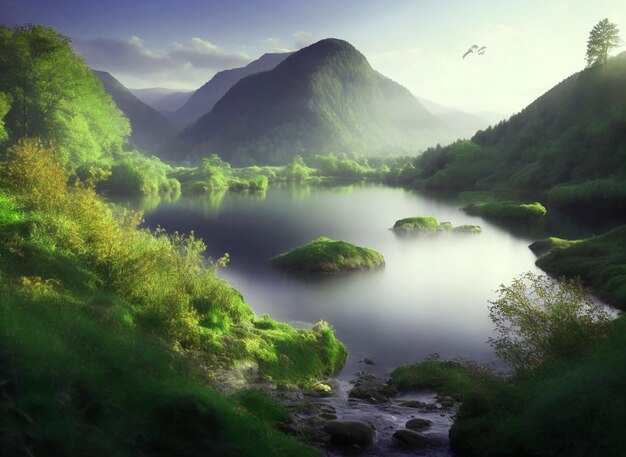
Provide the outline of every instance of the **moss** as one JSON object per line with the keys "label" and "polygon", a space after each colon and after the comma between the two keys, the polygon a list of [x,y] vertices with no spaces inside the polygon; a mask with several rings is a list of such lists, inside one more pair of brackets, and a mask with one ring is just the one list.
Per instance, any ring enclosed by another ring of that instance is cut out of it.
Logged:
{"label": "moss", "polygon": [[403,234],[410,233],[428,233],[447,232],[451,231],[455,233],[479,233],[482,231],[480,226],[476,225],[463,225],[454,227],[452,223],[447,221],[440,223],[435,217],[425,216],[417,216],[402,219],[397,221],[392,228],[395,232]]}
{"label": "moss", "polygon": [[468,233],[472,234],[481,233],[482,229],[479,225],[475,225],[467,224],[466,225],[462,225],[460,226],[454,227],[452,231],[458,233]]}
{"label": "moss", "polygon": [[392,371],[390,377],[391,384],[399,390],[435,390],[439,395],[452,397],[461,401],[467,393],[496,378],[489,371],[471,362],[449,361],[442,361],[435,357],[419,363],[401,366]]}
{"label": "moss", "polygon": [[560,248],[564,248],[570,246],[579,242],[578,240],[567,240],[555,237],[549,237],[549,238],[541,240],[536,241],[529,245],[529,249],[537,256],[541,256],[550,252],[555,249]]}
{"label": "moss", "polygon": [[463,208],[466,213],[472,215],[476,215],[502,221],[515,221],[534,222],[546,216],[547,210],[541,203],[537,202],[525,204],[508,201],[494,201],[488,202],[473,203]]}
{"label": "moss", "polygon": [[393,230],[400,233],[432,233],[447,229],[449,222],[440,224],[438,220],[434,217],[426,216],[417,216],[401,219],[396,221],[393,227]]}
{"label": "moss", "polygon": [[577,242],[552,251],[537,260],[537,265],[547,272],[554,275],[572,277],[580,276],[585,284],[593,288],[600,298],[621,309],[626,309],[626,226],[622,226],[604,234]]}
{"label": "moss", "polygon": [[272,258],[271,262],[278,267],[290,270],[314,273],[333,273],[376,268],[384,265],[384,259],[381,254],[371,249],[357,246],[343,241],[337,241],[324,237],[320,237],[303,246],[296,248]]}

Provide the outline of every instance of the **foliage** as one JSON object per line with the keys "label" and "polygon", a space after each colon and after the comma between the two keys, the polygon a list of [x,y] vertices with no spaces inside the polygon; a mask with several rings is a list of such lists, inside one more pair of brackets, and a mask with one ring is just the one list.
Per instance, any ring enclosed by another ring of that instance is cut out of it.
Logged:
{"label": "foliage", "polygon": [[170,178],[169,174],[173,171],[172,167],[164,163],[155,156],[149,157],[137,151],[130,151],[116,155],[110,170],[110,176],[98,186],[98,190],[111,194],[124,195],[154,195],[171,192],[176,193],[180,192],[181,186],[176,178]]}
{"label": "foliage", "polygon": [[590,32],[587,44],[586,58],[588,66],[601,65],[607,64],[608,54],[612,49],[617,48],[620,44],[619,30],[616,24],[612,23],[606,18],[597,23]]}
{"label": "foliage", "polygon": [[100,83],[86,66],[83,60],[72,52],[69,39],[50,28],[35,25],[13,28],[0,26],[0,91],[9,95],[12,102],[4,121],[10,140],[14,142],[23,137],[41,137],[44,142],[55,145],[59,150],[61,163],[75,165],[97,160],[121,149],[130,131],[128,122],[105,92]]}
{"label": "foliage", "polygon": [[353,245],[343,241],[337,241],[324,237],[320,237],[303,246],[295,248],[287,252],[274,257],[271,260],[274,265],[291,270],[316,273],[328,273],[373,268],[384,265],[384,257],[374,250]]}
{"label": "foliage", "polygon": [[473,390],[498,379],[486,369],[474,363],[466,361],[441,361],[438,354],[434,354],[422,362],[414,364],[397,367],[390,374],[391,383],[397,388],[403,390],[434,390],[441,395],[451,396],[457,400],[461,400]]}
{"label": "foliage", "polygon": [[621,309],[626,309],[626,226],[621,226],[602,235],[592,237],[562,248],[554,250],[537,260],[538,266],[551,274],[570,277],[580,277],[585,284],[593,288],[600,298]]}
{"label": "foliage", "polygon": [[558,282],[545,276],[537,276],[531,273],[526,273],[512,282],[509,286],[501,285],[496,300],[491,302],[489,313],[498,335],[489,340],[499,358],[509,363],[516,371],[531,373],[544,364],[556,360],[579,356],[589,350],[597,340],[605,334],[611,316],[594,303],[579,283],[574,280]]}
{"label": "foliage", "polygon": [[220,151],[227,160],[237,165],[248,165],[256,163],[283,165],[298,154],[306,159],[313,155],[330,151],[351,156],[386,156],[413,153],[443,137],[449,137],[442,124],[423,107],[406,89],[374,71],[363,55],[347,42],[336,39],[326,39],[293,53],[274,69],[247,76],[231,88],[210,111],[183,132],[181,136],[199,148],[207,147]]}
{"label": "foliage", "polygon": [[498,220],[511,221],[526,221],[531,222],[543,218],[547,212],[546,208],[542,204],[537,202],[525,204],[507,201],[492,201],[488,202],[472,203],[463,208],[465,212],[471,215],[477,215]]}
{"label": "foliage", "polygon": [[7,113],[9,112],[12,100],[9,94],[0,91],[0,144],[4,143],[8,138],[8,134],[6,130],[4,119]]}
{"label": "foliage", "polygon": [[596,216],[623,220],[626,212],[619,209],[626,207],[623,185],[626,174],[626,52],[607,60],[604,69],[590,68],[567,78],[508,120],[476,133],[470,141],[459,141],[444,147],[437,146],[429,149],[404,167],[401,172],[395,171],[388,176],[391,182],[419,187],[459,191],[484,190],[514,192],[531,192],[539,198],[549,194],[548,201],[578,217]]}
{"label": "foliage", "polygon": [[[267,367],[272,370],[283,359],[292,364],[292,369],[283,373],[289,381],[305,384],[323,373],[330,373],[338,368],[334,354],[344,346],[335,339],[329,339],[325,332],[297,330],[285,325],[271,331],[256,328],[254,315],[239,293],[215,273],[227,262],[227,256],[215,262],[207,261],[202,255],[206,245],[192,235],[167,234],[161,230],[138,229],[142,214],[120,210],[105,203],[88,183],[78,182],[65,189],[68,173],[53,161],[54,153],[35,140],[24,140],[10,150],[10,159],[3,169],[2,182],[15,196],[19,205],[29,211],[28,222],[6,231],[15,233],[0,240],[9,243],[0,257],[11,266],[34,267],[20,272],[20,276],[34,278],[27,285],[48,285],[47,279],[56,279],[59,271],[72,265],[90,275],[93,289],[113,292],[123,304],[116,312],[128,314],[130,320],[142,330],[156,335],[171,346],[182,350],[199,351],[210,365],[228,366],[237,360],[269,361]],[[62,256],[59,267],[42,271],[47,262],[40,258],[44,252]],[[302,347],[308,358],[293,359],[279,351],[292,345]],[[67,287],[75,281],[70,275],[61,285]],[[5,198],[4,209],[10,212],[13,207]],[[19,259],[24,256],[30,260],[27,264]]]}

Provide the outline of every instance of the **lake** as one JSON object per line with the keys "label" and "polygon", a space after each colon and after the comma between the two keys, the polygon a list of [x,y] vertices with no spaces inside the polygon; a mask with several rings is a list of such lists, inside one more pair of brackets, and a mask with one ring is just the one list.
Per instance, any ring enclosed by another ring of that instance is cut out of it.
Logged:
{"label": "lake", "polygon": [[[535,228],[531,234],[525,227],[516,227],[515,233],[459,210],[462,204],[454,199],[435,197],[408,190],[370,184],[324,187],[271,186],[264,195],[229,192],[208,197],[178,199],[145,205],[145,223],[152,228],[160,226],[169,231],[194,232],[207,243],[207,255],[215,259],[228,252],[232,261],[219,273],[242,292],[246,300],[259,316],[267,312],[272,318],[305,327],[321,319],[331,323],[351,354],[339,378],[347,379],[364,366],[359,361],[365,357],[373,358],[375,365],[367,368],[376,374],[385,375],[395,366],[422,360],[430,354],[437,353],[446,358],[460,357],[486,362],[494,361],[494,354],[487,342],[494,329],[488,315],[488,301],[495,299],[498,286],[527,271],[541,273],[528,246],[534,240],[546,235],[580,236],[579,230],[567,224],[548,228]],[[382,270],[303,279],[270,267],[269,258],[320,236],[325,236],[376,249],[384,255],[387,265]],[[434,216],[453,225],[478,224],[484,229],[482,234],[441,233],[429,235],[399,236],[389,229],[397,219],[417,215]]]}

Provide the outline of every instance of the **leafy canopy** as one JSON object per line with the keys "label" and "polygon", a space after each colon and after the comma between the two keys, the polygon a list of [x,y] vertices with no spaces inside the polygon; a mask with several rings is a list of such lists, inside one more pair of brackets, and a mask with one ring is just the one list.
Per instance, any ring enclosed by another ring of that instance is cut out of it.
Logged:
{"label": "leafy canopy", "polygon": [[98,159],[115,151],[120,151],[130,130],[128,121],[119,110],[81,58],[72,52],[69,39],[51,28],[35,25],[13,28],[5,26],[0,27],[0,93],[8,94],[0,96],[0,118],[5,110],[4,126],[0,125],[0,140],[5,129],[11,143],[23,137],[38,137],[48,144],[54,145],[60,151],[60,158],[64,164],[80,164]]}
{"label": "leafy canopy", "polygon": [[612,23],[606,18],[597,23],[591,30],[587,44],[587,51],[586,53],[587,63],[589,67],[601,64],[606,64],[608,57],[608,52],[620,45],[620,39],[619,30],[616,24]]}

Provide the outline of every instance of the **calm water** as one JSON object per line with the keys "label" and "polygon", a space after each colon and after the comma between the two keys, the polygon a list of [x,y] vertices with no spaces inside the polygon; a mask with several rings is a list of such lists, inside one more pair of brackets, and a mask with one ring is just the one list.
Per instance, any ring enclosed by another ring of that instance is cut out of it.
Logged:
{"label": "calm water", "polygon": [[[146,209],[145,222],[152,227],[159,225],[170,231],[194,232],[205,240],[209,257],[217,258],[226,252],[231,256],[230,265],[220,273],[240,290],[258,315],[269,313],[272,318],[305,326],[322,319],[330,322],[351,353],[341,377],[349,377],[363,365],[358,362],[364,357],[371,357],[377,363],[369,370],[384,374],[397,365],[421,360],[429,354],[438,353],[445,357],[459,357],[487,361],[493,360],[493,353],[486,341],[493,331],[487,312],[488,300],[496,298],[495,289],[525,271],[540,272],[534,265],[535,257],[527,247],[530,242],[542,235],[540,229],[529,235],[518,229],[516,234],[481,219],[464,214],[454,200],[438,199],[406,190],[373,185],[297,189],[286,187],[271,187],[264,196],[230,193],[210,198],[182,199],[175,202],[154,204]],[[312,279],[299,278],[273,269],[267,260],[271,257],[320,236],[326,236],[373,248],[385,255],[386,266],[383,270]],[[430,215],[457,225],[478,224],[483,227],[483,234],[471,235],[447,233],[407,237],[398,236],[389,229],[397,219],[415,215]]]}

